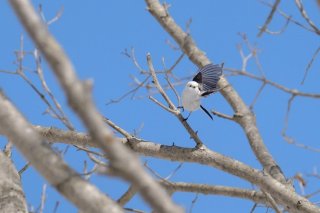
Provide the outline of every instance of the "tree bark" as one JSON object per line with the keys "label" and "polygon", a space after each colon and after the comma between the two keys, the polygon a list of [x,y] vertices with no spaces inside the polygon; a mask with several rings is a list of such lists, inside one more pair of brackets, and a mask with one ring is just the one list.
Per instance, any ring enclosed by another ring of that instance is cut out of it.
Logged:
{"label": "tree bark", "polygon": [[28,211],[24,193],[21,184],[20,176],[10,158],[5,155],[1,150],[0,153],[0,211],[7,213],[27,213]]}

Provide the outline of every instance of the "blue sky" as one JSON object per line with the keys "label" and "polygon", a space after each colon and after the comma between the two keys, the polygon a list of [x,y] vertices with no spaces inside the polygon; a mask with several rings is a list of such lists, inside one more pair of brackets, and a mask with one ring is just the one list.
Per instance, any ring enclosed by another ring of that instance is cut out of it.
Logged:
{"label": "blue sky", "polygon": [[[94,80],[94,101],[101,112],[129,132],[133,132],[143,126],[139,137],[163,144],[175,144],[179,146],[192,147],[193,143],[182,126],[174,117],[146,98],[146,93],[143,89],[136,94],[145,98],[134,99],[126,98],[120,103],[106,106],[105,103],[120,96],[132,88],[130,75],[143,80],[132,61],[122,54],[123,50],[134,48],[138,62],[146,69],[146,53],[150,51],[156,69],[163,70],[162,57],[169,68],[181,54],[166,44],[166,40],[174,42],[170,37],[147,11],[144,1],[76,1],[58,1],[32,1],[35,6],[42,3],[44,15],[49,21],[63,6],[64,10],[62,17],[48,28],[62,45],[72,61],[80,78]],[[283,34],[274,36],[267,34],[258,39],[258,27],[264,23],[270,9],[256,0],[234,1],[209,1],[188,1],[168,1],[171,5],[170,13],[178,24],[184,28],[191,17],[191,34],[198,46],[216,63],[224,62],[227,68],[241,69],[242,61],[236,45],[242,44],[245,54],[248,52],[239,33],[245,33],[252,45],[256,45],[259,50],[259,59],[267,78],[290,88],[295,88],[302,91],[315,93],[319,92],[319,74],[320,59],[316,58],[304,85],[300,85],[305,69],[319,43],[315,34],[307,31],[291,23]],[[309,175],[319,164],[319,153],[304,150],[286,143],[281,136],[289,95],[267,85],[254,107],[259,129],[266,145],[287,176],[292,178],[298,171]],[[257,168],[261,167],[252,153],[242,130],[237,124],[215,117],[213,122],[201,110],[193,113],[189,120],[192,127],[197,130],[207,147]],[[45,105],[24,81],[17,76],[0,73],[0,86],[18,108],[32,124],[64,128],[60,122],[43,113],[46,109]],[[288,134],[302,143],[319,148],[319,131],[315,131],[319,118],[319,100],[297,97],[292,106]],[[0,26],[2,30],[0,42],[0,69],[16,70],[14,51],[19,49],[19,41],[21,33],[25,36],[25,50],[33,50],[34,46],[19,24],[7,2],[1,1]],[[185,163],[171,181],[178,181],[252,188],[251,184],[212,168]],[[214,208],[224,212],[249,212],[254,203],[238,199],[200,194],[192,212],[212,212]],[[43,180],[34,169],[30,167],[23,175],[22,180],[29,205],[38,208]],[[236,76],[227,78],[247,104],[251,103],[261,83],[245,77]],[[85,131],[82,124],[68,107],[63,93],[48,67],[44,63],[44,70],[47,82],[78,131]],[[116,200],[126,190],[127,185],[121,181],[113,178],[94,175],[91,180]],[[56,201],[61,201],[57,212],[76,212],[75,208],[49,186],[45,212],[52,212]],[[204,107],[228,114],[232,114],[231,108],[219,93],[204,100]],[[147,160],[149,165],[160,174],[165,176],[171,173],[179,163],[150,158],[142,158],[142,162]],[[70,147],[64,158],[75,169],[80,172],[83,168],[83,161],[87,158],[85,154]],[[174,71],[178,77],[192,76],[198,68],[185,57]],[[296,19],[305,24],[293,2],[286,1],[280,4],[280,8]],[[187,193],[175,193],[174,200],[189,210],[195,194]],[[319,24],[319,9],[314,1],[304,1],[305,7],[315,24]],[[126,206],[149,211],[148,206],[137,196]],[[271,30],[278,31],[286,21],[277,14],[270,25]],[[23,157],[15,150],[13,159],[19,170],[25,163]],[[307,194],[316,190],[318,183],[317,179],[308,178]],[[248,72],[260,75],[254,60],[248,62]],[[34,61],[28,56],[24,62],[27,67],[34,68]],[[28,75],[40,88],[40,84],[35,75],[29,72]],[[265,208],[258,208],[255,212],[265,212]],[[180,86],[176,88],[180,93],[184,87]],[[318,201],[320,196],[316,196],[311,200]],[[54,146],[62,150],[66,146]],[[159,95],[155,95],[158,100],[162,100]],[[2,148],[6,140],[2,138]],[[174,95],[169,93],[173,99]]]}

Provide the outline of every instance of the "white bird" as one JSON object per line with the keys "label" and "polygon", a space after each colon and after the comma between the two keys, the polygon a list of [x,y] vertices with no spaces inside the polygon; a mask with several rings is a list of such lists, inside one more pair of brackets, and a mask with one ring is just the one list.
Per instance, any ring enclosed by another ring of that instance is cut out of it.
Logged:
{"label": "white bird", "polygon": [[187,120],[192,112],[200,108],[212,119],[213,119],[211,115],[201,104],[201,98],[209,95],[218,91],[217,84],[222,74],[223,64],[219,65],[209,64],[201,68],[200,68],[197,74],[193,79],[193,80],[188,82],[185,87],[182,94],[182,108],[187,110],[190,112],[188,116],[185,120]]}

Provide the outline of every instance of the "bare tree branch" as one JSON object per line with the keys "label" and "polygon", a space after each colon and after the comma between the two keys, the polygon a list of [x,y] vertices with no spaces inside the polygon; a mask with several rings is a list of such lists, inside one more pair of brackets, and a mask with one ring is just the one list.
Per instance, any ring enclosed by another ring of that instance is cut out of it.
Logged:
{"label": "bare tree branch", "polygon": [[82,82],[78,79],[70,61],[59,44],[55,40],[34,10],[29,1],[21,0],[11,0],[10,2],[21,22],[39,49],[44,55],[48,63],[56,75],[60,83],[66,94],[69,104],[82,120],[89,131],[93,139],[98,145],[108,156],[110,160],[110,168],[119,176],[133,183],[139,190],[146,201],[158,212],[182,212],[181,208],[174,204],[169,196],[161,186],[146,173],[141,165],[137,156],[124,147],[122,143],[116,143],[110,130],[106,128],[102,119],[92,101],[90,92],[91,82]]}
{"label": "bare tree branch", "polygon": [[49,96],[53,102],[59,114],[57,113],[59,119],[65,124],[68,129],[73,130],[74,130],[74,128],[69,120],[62,109],[61,105],[60,104],[51,91],[46,82],[44,76],[43,71],[41,65],[41,60],[39,51],[36,48],[33,53],[36,63],[36,70],[38,75],[41,82],[41,84],[44,90]]}
{"label": "bare tree branch", "polygon": [[307,22],[314,31],[316,34],[320,35],[320,31],[319,29],[313,22],[309,17],[306,12],[301,1],[302,0],[295,0],[295,2],[302,16]]}
{"label": "bare tree branch", "polygon": [[27,213],[28,211],[26,202],[23,190],[21,184],[20,177],[10,158],[7,156],[0,150],[0,210],[3,212],[8,212]]}
{"label": "bare tree branch", "polygon": [[[249,141],[250,145],[256,156],[267,172],[273,177],[282,183],[287,185],[285,176],[283,174],[280,168],[276,163],[264,144],[258,129],[255,123],[255,118],[254,116],[238,94],[228,82],[225,78],[221,78],[218,84],[219,88],[225,88],[221,90],[222,94],[232,107],[236,114],[238,114],[236,121],[241,125]],[[166,7],[161,5],[158,0],[145,0],[148,7],[148,11],[153,15],[166,31],[170,34],[193,63],[200,67],[210,63],[210,61],[200,49],[196,45],[192,38],[180,28],[169,14]]]}
{"label": "bare tree branch", "polygon": [[312,65],[315,59],[320,51],[320,47],[318,47],[317,50],[316,50],[308,64],[304,74],[303,78],[301,82],[301,84],[304,84],[305,80]]}
{"label": "bare tree branch", "polygon": [[187,192],[198,193],[208,195],[219,195],[232,197],[236,197],[250,200],[254,202],[262,204],[269,205],[265,195],[261,192],[256,191],[237,188],[232,187],[220,186],[215,185],[215,186],[204,184],[196,184],[180,182],[175,182],[163,181],[161,184],[169,190],[171,191],[178,192]]}
{"label": "bare tree branch", "polygon": [[285,23],[282,28],[279,29],[281,30],[276,31],[272,31],[268,29],[265,29],[265,32],[272,35],[278,35],[282,33],[286,30],[289,25],[291,18],[290,16],[289,18],[287,18]]}
{"label": "bare tree branch", "polygon": [[[252,201],[260,203],[265,204],[267,203],[264,195],[260,192],[229,187],[221,186],[212,186],[204,184],[195,184],[171,182],[167,181],[161,183],[166,189],[170,191],[191,192],[195,193],[208,194],[229,196],[238,197],[252,200]],[[71,131],[63,131],[58,129],[52,128],[45,128],[38,126],[33,127],[50,142],[59,141],[70,144],[82,146],[84,144],[91,146],[96,146],[90,138],[90,137],[85,134]],[[125,205],[131,198],[135,194],[136,190],[132,185],[128,190],[117,202],[121,205]],[[125,139],[118,138],[118,140],[124,143]]]}
{"label": "bare tree branch", "polygon": [[263,194],[265,194],[266,198],[269,202],[275,211],[277,213],[281,213],[281,211],[280,211],[276,202],[270,194],[262,190]]}
{"label": "bare tree branch", "polygon": [[280,0],[275,0],[275,3],[273,4],[272,9],[269,14],[264,24],[260,29],[259,34],[258,32],[258,37],[261,37],[262,35],[266,30],[269,24],[272,20],[274,13],[275,13],[280,2]]}
{"label": "bare tree branch", "polygon": [[245,71],[238,70],[230,68],[225,68],[225,70],[229,71],[232,73],[236,75],[240,75],[248,77],[252,79],[257,80],[274,87],[287,93],[292,95],[310,98],[320,98],[320,93],[314,93],[302,92],[298,90],[288,88],[282,85],[267,79],[264,77],[260,77],[258,76]]}
{"label": "bare tree branch", "polygon": [[1,93],[0,98],[0,108],[2,109],[0,112],[0,134],[6,135],[12,142],[41,174],[61,193],[72,202],[80,209],[87,212],[122,212],[122,209],[113,201],[102,193],[95,187],[84,180],[74,171],[67,166],[60,157],[53,152],[42,138],[27,122],[8,100]]}
{"label": "bare tree branch", "polygon": [[[304,25],[296,20],[292,18],[292,16],[287,14],[281,10],[279,9],[277,9],[277,12],[288,21],[291,22],[304,29],[311,32],[315,32],[314,29],[313,29],[309,27]],[[267,2],[263,0],[259,0],[261,3],[271,8],[274,6],[268,2]]]}
{"label": "bare tree branch", "polygon": [[287,131],[289,126],[289,119],[290,111],[294,100],[296,96],[296,95],[292,94],[288,101],[286,114],[285,116],[283,129],[281,130],[281,134],[283,138],[288,144],[292,144],[298,147],[315,152],[320,152],[320,148],[315,148],[310,146],[304,145],[306,144],[298,143],[297,141],[291,137],[287,135]]}
{"label": "bare tree branch", "polygon": [[195,198],[192,200],[191,205],[189,211],[189,213],[192,213],[194,207],[197,200],[198,200],[198,195],[200,194],[196,193]]}
{"label": "bare tree branch", "polygon": [[[120,139],[116,140],[121,141],[129,146],[136,152],[142,155],[166,159],[173,161],[187,162],[191,162],[214,167],[244,179],[258,186],[270,194],[272,194],[272,197],[285,208],[293,212],[301,210],[307,212],[316,212],[320,211],[320,208],[310,202],[303,197],[298,195],[265,173],[252,168],[240,162],[205,148],[201,149],[186,148],[175,146],[169,146],[158,144],[153,142],[140,139],[133,137]],[[36,127],[37,131],[44,135],[49,135],[48,139],[51,142],[62,142],[71,144],[84,143],[84,141],[69,140],[68,137],[63,137],[64,132],[68,135],[68,132],[62,131],[60,131],[55,141],[54,131],[50,133],[50,129],[46,128]],[[94,147],[98,146],[93,141],[89,140],[88,144],[92,145]],[[298,209],[297,204],[299,200],[303,203]],[[80,140],[85,137],[73,137]],[[61,141],[62,137],[66,139],[66,141]]]}
{"label": "bare tree branch", "polygon": [[45,184],[43,184],[41,196],[41,201],[39,209],[39,213],[43,213],[44,207],[45,207],[46,197],[46,191],[47,185]]}
{"label": "bare tree branch", "polygon": [[190,136],[191,137],[192,137],[196,144],[196,148],[200,148],[204,147],[203,143],[202,142],[195,131],[192,129],[188,123],[183,117],[180,112],[171,100],[162,87],[159,82],[152,63],[151,56],[149,53],[147,56],[147,60],[149,68],[153,81],[154,85],[155,85],[159,92],[165,100],[169,106],[168,109],[162,104],[155,102],[163,108],[175,115],[188,132]]}
{"label": "bare tree branch", "polygon": [[214,115],[218,116],[218,117],[233,121],[234,121],[234,117],[232,116],[227,115],[213,110],[210,112]]}
{"label": "bare tree branch", "polygon": [[117,201],[119,204],[119,205],[123,206],[130,201],[137,192],[137,188],[135,186],[131,185],[128,189]]}

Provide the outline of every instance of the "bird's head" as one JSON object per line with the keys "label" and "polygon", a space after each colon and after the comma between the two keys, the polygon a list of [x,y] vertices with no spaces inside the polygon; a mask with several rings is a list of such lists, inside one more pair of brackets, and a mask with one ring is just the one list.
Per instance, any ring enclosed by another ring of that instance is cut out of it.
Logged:
{"label": "bird's head", "polygon": [[189,81],[186,85],[186,89],[191,90],[195,90],[199,91],[199,84],[197,82],[193,81]]}

